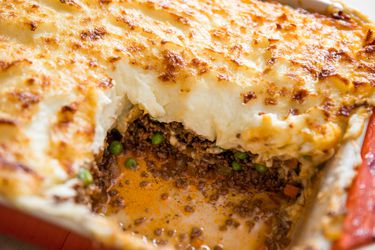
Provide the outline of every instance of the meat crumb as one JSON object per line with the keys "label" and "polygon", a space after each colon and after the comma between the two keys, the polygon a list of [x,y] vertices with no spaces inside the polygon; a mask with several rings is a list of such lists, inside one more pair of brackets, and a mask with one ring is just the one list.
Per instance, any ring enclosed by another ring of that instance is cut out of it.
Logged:
{"label": "meat crumb", "polygon": [[161,236],[164,230],[165,229],[159,228],[158,228],[154,230],[154,235],[157,236]]}
{"label": "meat crumb", "polygon": [[192,206],[188,205],[186,205],[184,209],[184,211],[189,213],[193,213],[195,210]]}
{"label": "meat crumb", "polygon": [[168,193],[165,193],[161,194],[160,198],[162,199],[160,200],[167,200],[169,196]]}
{"label": "meat crumb", "polygon": [[136,226],[141,224],[145,222],[146,221],[146,217],[141,217],[139,218],[134,221],[134,225],[136,225]]}
{"label": "meat crumb", "polygon": [[176,234],[176,230],[168,230],[167,232],[167,236],[172,237]]}
{"label": "meat crumb", "polygon": [[190,237],[192,238],[196,238],[202,236],[203,232],[203,230],[197,227],[193,227],[191,231]]}
{"label": "meat crumb", "polygon": [[140,182],[139,186],[141,187],[145,187],[149,185],[151,183],[147,181],[143,181],[141,182]]}

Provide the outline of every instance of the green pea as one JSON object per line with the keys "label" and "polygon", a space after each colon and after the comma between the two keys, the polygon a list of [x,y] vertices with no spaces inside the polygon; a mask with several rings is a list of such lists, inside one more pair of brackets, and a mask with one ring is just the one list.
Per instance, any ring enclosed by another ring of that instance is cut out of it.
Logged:
{"label": "green pea", "polygon": [[255,170],[260,173],[265,173],[267,171],[267,167],[266,166],[261,164],[255,163],[254,166]]}
{"label": "green pea", "polygon": [[78,174],[78,178],[83,182],[84,186],[87,186],[93,183],[93,178],[91,174],[88,170],[84,168],[80,168]]}
{"label": "green pea", "polygon": [[303,158],[308,161],[312,161],[312,157],[309,155],[304,155]]}
{"label": "green pea", "polygon": [[151,138],[152,143],[153,145],[157,145],[161,144],[164,140],[164,137],[162,133],[158,132],[154,134],[153,134]]}
{"label": "green pea", "polygon": [[245,152],[236,152],[234,155],[235,159],[240,160],[244,160],[248,158],[248,154]]}
{"label": "green pea", "polygon": [[110,154],[117,155],[121,154],[123,150],[123,146],[121,142],[119,141],[112,141],[109,147],[109,151],[112,153]]}
{"label": "green pea", "polygon": [[134,168],[137,166],[137,163],[135,159],[133,158],[128,158],[127,160],[126,158],[125,165],[124,163],[125,167],[133,169]]}
{"label": "green pea", "polygon": [[233,170],[238,171],[242,169],[242,167],[238,162],[234,161],[231,163],[231,165]]}

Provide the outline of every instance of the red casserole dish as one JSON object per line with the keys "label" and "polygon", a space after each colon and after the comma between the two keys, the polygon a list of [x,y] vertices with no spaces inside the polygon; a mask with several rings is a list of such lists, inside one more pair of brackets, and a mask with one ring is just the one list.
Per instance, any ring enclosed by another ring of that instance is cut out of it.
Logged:
{"label": "red casserole dish", "polygon": [[333,249],[336,250],[351,249],[375,242],[375,115],[372,115],[368,125],[366,136],[362,148],[361,155],[363,163],[358,170],[358,173],[351,187],[347,201],[347,206],[348,212],[344,224],[342,237],[334,245]]}
{"label": "red casserole dish", "polygon": [[[374,157],[375,151],[375,116],[372,114],[368,127],[361,154],[363,162],[358,171],[358,173],[350,189],[347,204],[348,213],[344,222],[343,233],[340,239],[336,241],[333,247],[334,250],[345,250],[367,245],[375,242],[375,161]],[[93,240],[50,223],[23,213],[17,210],[0,205],[0,233],[12,236],[21,240],[29,242],[47,249],[108,249]]]}

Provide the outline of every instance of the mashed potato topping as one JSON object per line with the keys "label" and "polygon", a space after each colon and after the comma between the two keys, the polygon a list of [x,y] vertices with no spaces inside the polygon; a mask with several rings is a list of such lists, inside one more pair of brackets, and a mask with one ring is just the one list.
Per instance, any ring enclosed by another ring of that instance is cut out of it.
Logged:
{"label": "mashed potato topping", "polygon": [[308,159],[317,164],[329,158],[342,141],[359,135],[369,112],[368,107],[374,104],[375,66],[374,27],[359,21],[342,12],[335,13],[329,17],[291,8],[280,4],[253,0],[182,1],[62,0],[42,0],[36,1],[16,0],[8,1],[0,0],[0,194],[7,197],[22,194],[43,192],[43,188],[63,182],[77,173],[78,168],[94,160],[94,154],[100,152],[107,130],[111,127],[119,113],[136,104],[156,119],[165,122],[177,121],[197,134],[216,142],[217,146],[251,151],[265,161],[274,158],[288,159],[293,158]]}

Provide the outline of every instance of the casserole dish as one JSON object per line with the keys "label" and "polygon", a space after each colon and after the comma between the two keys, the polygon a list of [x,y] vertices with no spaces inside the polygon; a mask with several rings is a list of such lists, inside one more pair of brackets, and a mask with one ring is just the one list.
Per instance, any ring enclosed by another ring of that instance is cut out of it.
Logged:
{"label": "casserole dish", "polygon": [[[52,220],[62,224],[66,226],[75,227],[82,229],[81,227],[76,224],[79,222],[85,225],[83,230],[92,235],[93,234],[105,243],[119,246],[135,248],[141,248],[146,247],[143,242],[143,241],[138,238],[133,237],[127,234],[120,233],[120,230],[113,227],[107,224],[105,220],[101,217],[86,213],[78,207],[70,207],[70,205],[65,206],[63,200],[60,196],[55,193],[56,192],[58,193],[65,190],[63,185],[56,188],[60,190],[49,191],[49,193],[55,199],[55,203],[51,203],[50,201],[44,202],[46,201],[41,200],[36,197],[23,199],[23,197],[19,198],[15,204],[24,209],[32,211],[34,214],[38,215],[39,211],[41,211],[41,216],[46,217]],[[182,74],[181,68],[185,67],[185,63],[180,56],[172,53],[167,52],[163,55],[166,65],[166,72],[162,73],[159,77],[162,81],[169,81],[173,82],[180,77],[180,73]],[[321,139],[322,142],[327,143],[324,139],[328,139],[328,144],[318,143],[313,144],[313,147],[323,147],[315,156],[314,154],[310,155],[308,148],[306,151],[308,155],[304,155],[306,159],[310,159],[319,161],[323,161],[324,158],[329,158],[333,151],[331,150],[333,145],[329,144],[335,141],[335,128],[333,125],[332,132],[333,135],[332,140],[329,136]],[[292,147],[296,144],[291,144],[291,149],[286,150],[282,147],[272,147],[273,144],[269,144],[268,148],[265,148],[260,145],[252,144],[253,148],[249,143],[247,150],[249,150],[252,152],[261,152],[264,158],[259,160],[265,161],[273,154],[279,154],[279,156],[283,155],[286,151],[290,152],[294,152]],[[71,146],[76,146],[72,144],[53,144],[52,146],[57,148],[58,152],[63,154],[64,158],[61,160],[71,159],[72,156],[77,156],[77,153],[83,155],[84,158],[86,153],[82,152],[82,147],[85,147],[85,141],[86,137],[82,137],[83,140],[79,141],[82,143],[81,148],[71,148]],[[79,50],[79,46],[85,46],[85,42],[94,42],[103,39],[103,37],[109,36],[106,30],[100,28],[96,28],[88,31],[82,31],[80,38],[84,41],[82,45],[75,45]],[[71,116],[74,115],[77,109],[76,105],[81,105],[78,100],[78,104],[74,103],[69,105],[65,105],[63,111],[61,115],[61,122],[58,123],[56,127],[57,131],[62,130],[66,124],[68,124]],[[142,103],[150,113],[154,112],[156,114],[161,113],[158,106],[152,107],[153,103],[146,102],[151,99],[142,99],[142,97],[136,97],[140,93],[133,92],[127,97],[133,99],[132,103],[137,102]],[[25,107],[29,107],[34,103],[38,103],[38,96],[32,95],[14,95],[24,102]],[[22,183],[17,183],[14,188],[12,185],[15,183],[9,182],[11,183],[9,186],[11,191],[4,192],[6,199],[3,201],[9,200],[11,192],[17,193],[21,191],[24,192],[28,189],[26,188],[19,187]],[[344,178],[342,184],[340,181],[340,185],[336,187],[338,191],[337,190],[339,199],[345,199],[342,195],[342,191],[339,189],[344,189],[350,182],[350,180]],[[231,148],[231,143],[236,143],[238,142],[227,140],[225,134],[229,131],[224,131],[224,135],[219,141],[221,142],[217,145],[221,145],[227,148]],[[85,5],[79,5],[79,2],[73,2],[68,2],[66,8],[73,11],[77,11]],[[9,160],[3,162],[5,167],[9,168],[13,168],[15,166],[19,167],[26,172],[30,172],[30,169],[23,165],[19,165],[9,164]],[[339,13],[337,17],[338,20],[344,19],[346,23],[348,17],[343,13],[336,9],[340,7],[337,4],[332,11]],[[360,144],[360,140],[355,143],[350,143],[354,145],[342,147],[342,150],[347,150],[348,153],[356,149]],[[304,91],[299,91],[294,95],[296,100],[303,102],[303,98],[308,94]],[[254,92],[249,91],[246,96],[244,95],[245,104],[256,96]],[[101,80],[100,84],[106,87],[111,87],[112,83],[111,77],[106,80]],[[24,182],[25,186],[29,188],[33,188],[34,181],[25,177]],[[197,130],[210,127],[203,124],[203,126],[194,127],[195,125],[190,120],[190,128],[193,128],[193,130]],[[125,23],[125,24],[129,26],[131,30],[136,29],[134,24],[132,24],[132,21],[127,19],[122,19]],[[30,24],[31,31],[38,30],[38,22],[34,23],[33,20]],[[32,139],[36,144],[33,146],[39,146],[40,141],[44,138],[40,137],[32,137]],[[258,172],[263,172],[265,166],[256,165],[252,162],[251,165],[256,167]],[[40,128],[37,123],[31,132],[35,131],[42,132],[44,127]],[[53,106],[54,100],[46,103],[45,112],[49,112],[49,105]],[[91,98],[95,99],[95,95],[88,95],[84,103],[90,103]],[[266,104],[271,105],[275,104],[275,99],[266,99]],[[244,136],[251,139],[255,136],[251,131],[245,133],[247,134]],[[74,100],[74,96],[66,95],[61,101],[63,104],[67,99],[71,98]],[[15,38],[24,42],[28,42],[27,39],[21,36],[15,36]],[[219,75],[219,80],[224,81],[228,81],[227,76],[223,75]],[[210,131],[205,131],[201,130],[199,133],[210,137]],[[340,109],[340,113],[344,116],[348,113],[347,108],[344,109]],[[85,106],[85,110],[84,114],[90,114],[90,106]],[[232,163],[233,169],[241,170],[241,166]],[[14,65],[5,63],[3,68],[6,70]],[[329,202],[336,201],[335,194],[329,197]],[[334,218],[342,212],[338,210],[328,214],[334,213]],[[353,167],[356,163],[355,158],[353,158],[349,169]],[[116,147],[120,147],[119,144],[113,146],[113,148],[109,147],[110,150],[115,150],[112,152],[116,152]],[[289,191],[296,190],[296,186],[289,186]],[[109,119],[111,117],[100,117],[101,121]],[[243,155],[234,158],[239,158],[240,160],[245,160],[246,156],[242,159]],[[72,221],[72,213],[66,211],[71,210],[75,212],[73,216],[74,218]],[[160,119],[168,122],[168,116],[165,117]],[[29,64],[33,64],[26,60],[21,63]],[[360,119],[366,116],[363,116],[360,115],[355,117]],[[106,110],[101,110],[102,114],[107,114]],[[100,134],[100,129],[96,130],[96,135]],[[158,138],[155,138],[155,144],[158,144],[157,140],[159,140],[160,136]],[[14,126],[11,124],[17,123],[8,122],[8,126]],[[182,19],[178,19],[183,23],[188,21]],[[47,171],[52,171],[48,167],[53,165],[47,165]],[[77,167],[73,164],[74,165],[70,166],[73,170]],[[331,221],[327,223],[329,228],[332,224]],[[117,61],[116,57],[111,57],[113,61]],[[268,144],[267,137],[262,137]],[[284,146],[285,141],[281,141],[281,146]],[[371,28],[369,34],[369,39],[371,39]],[[8,185],[8,181],[4,181],[3,184]],[[97,67],[93,61],[92,67]],[[324,75],[329,74],[329,72],[324,71]],[[147,89],[142,89],[138,91],[147,91]],[[40,28],[49,28],[43,26],[43,23]],[[61,178],[61,175],[56,175],[57,178]],[[189,119],[184,122],[189,124]],[[108,129],[108,124],[103,126]],[[245,149],[247,144],[242,144]],[[110,99],[114,99],[116,97],[111,96]],[[292,130],[294,126],[290,126],[290,130]],[[71,136],[71,140],[75,140],[75,138]],[[125,67],[120,64],[119,68]],[[337,158],[343,157],[338,154]],[[353,176],[354,171],[351,171],[351,175]],[[37,157],[32,159],[38,161]],[[103,51],[106,51],[104,44]],[[289,130],[282,130],[286,133]],[[198,69],[200,64],[196,61],[194,62],[198,63]],[[128,110],[126,106],[123,110]],[[173,107],[168,112],[173,111]],[[220,129],[220,124],[218,124],[218,129]],[[314,209],[314,211],[318,211],[320,209]],[[271,125],[270,130],[274,129]],[[337,163],[332,163],[333,165],[337,165]],[[64,219],[65,216],[70,219]],[[48,11],[44,14],[48,15]],[[10,26],[14,23],[10,22]],[[137,50],[137,48],[133,48],[131,49]],[[133,71],[131,75],[135,75]],[[135,77],[135,81],[139,80]],[[103,131],[101,131],[102,137],[103,135]],[[50,41],[47,38],[46,42]],[[77,58],[78,62],[81,59]],[[42,121],[41,116],[39,121]],[[237,137],[239,140],[242,137]],[[33,5],[29,7],[34,8]],[[213,35],[220,35],[219,33]],[[242,62],[235,62],[240,64]],[[118,75],[116,80],[118,82]],[[30,80],[31,84],[34,82]],[[279,135],[280,138],[284,136]],[[63,153],[68,152],[67,155]],[[82,22],[86,22],[83,19]],[[123,68],[124,72],[126,68]],[[202,71],[203,74],[206,71]],[[85,126],[85,124],[79,124]],[[328,126],[327,129],[331,129]],[[52,161],[51,164],[55,164]],[[336,183],[332,184],[336,186]],[[135,65],[137,62],[135,60]],[[258,91],[256,93],[258,96]],[[260,116],[264,114],[259,114]],[[78,154],[78,159],[80,156]],[[329,186],[328,184],[324,186]],[[221,92],[218,93],[221,95]],[[118,128],[121,129],[121,126]],[[335,159],[332,161],[335,162]],[[85,175],[85,172],[82,173]],[[59,136],[57,133],[57,137]]]}

